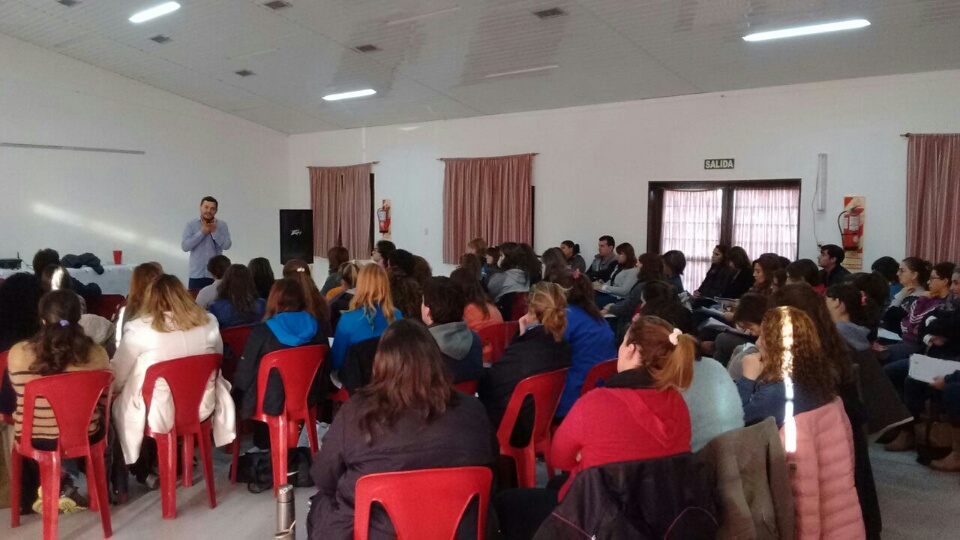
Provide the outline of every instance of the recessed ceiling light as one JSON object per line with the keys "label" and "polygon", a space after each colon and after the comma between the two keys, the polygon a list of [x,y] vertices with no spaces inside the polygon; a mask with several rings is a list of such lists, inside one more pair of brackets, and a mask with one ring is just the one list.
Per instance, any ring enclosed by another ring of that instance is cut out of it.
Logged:
{"label": "recessed ceiling light", "polygon": [[864,19],[855,19],[851,20],[797,27],[751,34],[743,37],[745,41],[751,42],[793,37],[807,35],[862,28],[870,26],[870,22]]}
{"label": "recessed ceiling light", "polygon": [[252,71],[245,69],[237,71],[236,70],[235,74],[242,77],[246,77],[254,75],[254,71],[253,73]]}
{"label": "recessed ceiling light", "polygon": [[380,48],[373,44],[366,44],[355,47],[358,52],[365,53],[380,51]]}
{"label": "recessed ceiling light", "polygon": [[167,43],[171,41],[171,38],[162,34],[158,34],[158,35],[151,37],[150,40],[154,41],[159,44],[163,44]]}
{"label": "recessed ceiling light", "polygon": [[543,66],[496,73],[485,75],[484,78],[494,78],[514,75],[518,75],[551,70],[560,67],[557,65],[546,65],[548,66]]}
{"label": "recessed ceiling light", "polygon": [[67,7],[73,7],[80,3],[79,0],[57,0],[57,2]]}
{"label": "recessed ceiling light", "polygon": [[386,26],[396,25],[411,22],[452,12],[458,11],[462,8],[459,6],[454,6],[454,7],[404,18],[400,19],[390,20],[385,23]]}
{"label": "recessed ceiling light", "polygon": [[291,6],[291,4],[285,1],[281,0],[277,0],[271,1],[262,5],[271,9],[276,10],[283,9]]}
{"label": "recessed ceiling light", "polygon": [[327,95],[321,98],[327,101],[332,101],[355,98],[373,95],[377,93],[374,89],[364,89],[360,90],[341,93]]}
{"label": "recessed ceiling light", "polygon": [[533,12],[533,14],[539,18],[543,19],[547,19],[565,16],[567,15],[567,12],[560,8],[557,7]]}
{"label": "recessed ceiling light", "polygon": [[142,23],[173,12],[180,9],[181,5],[176,2],[167,2],[142,11],[135,14],[129,18],[129,21],[135,23]]}

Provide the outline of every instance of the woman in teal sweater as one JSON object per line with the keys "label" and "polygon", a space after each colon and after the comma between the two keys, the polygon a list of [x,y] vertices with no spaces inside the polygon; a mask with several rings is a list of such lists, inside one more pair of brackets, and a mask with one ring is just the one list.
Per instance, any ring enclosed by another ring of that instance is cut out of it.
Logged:
{"label": "woman in teal sweater", "polygon": [[351,310],[342,314],[336,328],[331,349],[331,366],[338,371],[342,366],[351,346],[362,341],[380,336],[389,324],[403,317],[393,306],[388,275],[383,268],[375,264],[368,264],[361,268],[357,278],[356,293],[350,304]]}

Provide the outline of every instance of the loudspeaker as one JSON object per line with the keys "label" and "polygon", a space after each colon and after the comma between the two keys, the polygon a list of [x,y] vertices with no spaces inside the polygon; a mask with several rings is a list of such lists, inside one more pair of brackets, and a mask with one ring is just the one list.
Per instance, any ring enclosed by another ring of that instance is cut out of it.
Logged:
{"label": "loudspeaker", "polygon": [[289,210],[280,210],[280,233],[281,265],[293,259],[301,259],[313,263],[313,210]]}

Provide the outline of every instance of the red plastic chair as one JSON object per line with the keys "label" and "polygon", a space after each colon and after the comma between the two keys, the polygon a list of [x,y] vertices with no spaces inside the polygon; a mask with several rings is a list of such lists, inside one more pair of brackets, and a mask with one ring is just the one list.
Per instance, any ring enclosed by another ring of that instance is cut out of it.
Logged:
{"label": "red plastic chair", "polygon": [[162,515],[163,519],[176,519],[176,478],[177,438],[183,436],[182,455],[182,482],[185,488],[193,485],[193,457],[195,435],[199,446],[210,507],[216,508],[216,496],[214,484],[210,419],[199,419],[199,412],[209,379],[218,372],[222,358],[220,354],[204,354],[165,361],[150,366],[146,372],[142,390],[148,419],[156,381],[164,379],[170,389],[175,410],[174,426],[168,433],[158,433],[151,430],[148,423],[145,429],[145,435],[155,439],[158,446]]}
{"label": "red plastic chair", "polygon": [[581,388],[581,396],[596,388],[598,381],[607,379],[617,373],[617,359],[605,361],[595,365],[590,369]]}
{"label": "red plastic chair", "polygon": [[513,293],[513,298],[511,306],[511,312],[510,321],[517,321],[527,313],[528,309],[527,303],[528,293]]}
{"label": "red plastic chair", "polygon": [[[99,511],[105,539],[112,536],[104,456],[106,451],[106,436],[96,443],[90,444],[88,429],[96,407],[102,402],[109,403],[113,378],[112,372],[104,370],[65,373],[32,380],[25,385],[22,431],[19,440],[14,440],[11,455],[11,527],[20,526],[20,506],[22,483],[22,459],[27,458],[37,461],[41,474],[41,487],[43,495],[43,539],[54,539],[58,538],[58,523],[61,464],[62,459],[85,458],[91,511]],[[51,407],[59,430],[58,449],[53,451],[41,451],[32,447],[35,400],[39,397],[45,398]],[[109,409],[100,414],[103,433],[109,432]]]}
{"label": "red plastic chair", "polygon": [[232,385],[239,360],[243,353],[247,341],[250,335],[253,325],[243,325],[219,330],[224,344],[224,348],[229,347],[232,354],[228,356],[225,354],[221,367],[221,372],[224,378]]}
{"label": "red plastic chair", "polygon": [[125,296],[114,294],[105,294],[96,300],[87,304],[87,312],[98,315],[115,322],[120,309],[125,306],[126,300]]}
{"label": "red plastic chair", "polygon": [[[9,351],[2,351],[0,354],[0,385],[2,385],[6,375],[8,359],[8,355]],[[15,422],[12,415],[8,414],[0,414],[0,420],[9,425],[14,425]]]}
{"label": "red plastic chair", "polygon": [[454,384],[453,387],[458,390],[467,394],[472,395],[476,395],[478,388],[478,381],[473,380],[471,381],[463,381],[459,383]]}
{"label": "red plastic chair", "polygon": [[[563,390],[568,369],[567,368],[526,378],[517,385],[511,397],[497,433],[501,455],[513,458],[516,463],[519,488],[535,488],[535,465],[537,452],[543,453],[548,467],[548,473],[553,477],[553,471],[550,466],[551,424]],[[524,399],[529,395],[533,396],[535,411],[535,419],[532,435],[527,446],[520,448],[512,446],[510,442]]]}
{"label": "red plastic chair", "polygon": [[[365,475],[357,481],[355,498],[354,539],[367,540],[369,536],[369,526],[370,508],[375,501],[383,506],[393,524],[398,540],[455,538],[458,526],[469,504],[476,496],[479,501],[477,530],[479,540],[484,538],[487,511],[491,487],[492,473],[488,467],[462,467],[458,468],[432,469]],[[425,519],[424,512],[429,509],[429,519]]]}
{"label": "red plastic chair", "polygon": [[503,323],[490,325],[482,328],[477,332],[485,349],[490,345],[489,354],[482,359],[485,364],[492,364],[497,362],[501,358],[506,347],[519,332],[519,324],[516,320]]}
{"label": "red plastic chair", "polygon": [[[317,408],[308,406],[309,392],[321,365],[329,351],[329,347],[325,345],[309,345],[280,350],[269,353],[262,358],[259,366],[257,378],[257,401],[256,410],[251,419],[265,423],[269,426],[274,486],[274,495],[287,478],[287,449],[296,447],[298,440],[298,422],[303,421],[308,434],[311,453],[315,455],[318,451],[316,424]],[[269,374],[272,369],[277,369],[283,382],[285,411],[282,415],[274,416],[264,413],[262,408]],[[239,438],[233,442],[233,466],[231,472],[231,482],[235,484],[239,458]]]}

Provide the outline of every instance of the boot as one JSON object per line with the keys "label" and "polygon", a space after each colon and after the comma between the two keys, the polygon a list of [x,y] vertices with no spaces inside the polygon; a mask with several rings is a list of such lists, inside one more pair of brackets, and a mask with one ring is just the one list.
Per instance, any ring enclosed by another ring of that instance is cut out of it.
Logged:
{"label": "boot", "polygon": [[948,472],[956,472],[960,471],[960,428],[951,425],[952,452],[941,460],[935,460],[930,463],[930,467],[936,470]]}
{"label": "boot", "polygon": [[901,429],[896,438],[891,442],[885,445],[884,449],[889,452],[902,452],[912,450],[915,448],[915,437],[913,424],[910,424]]}

